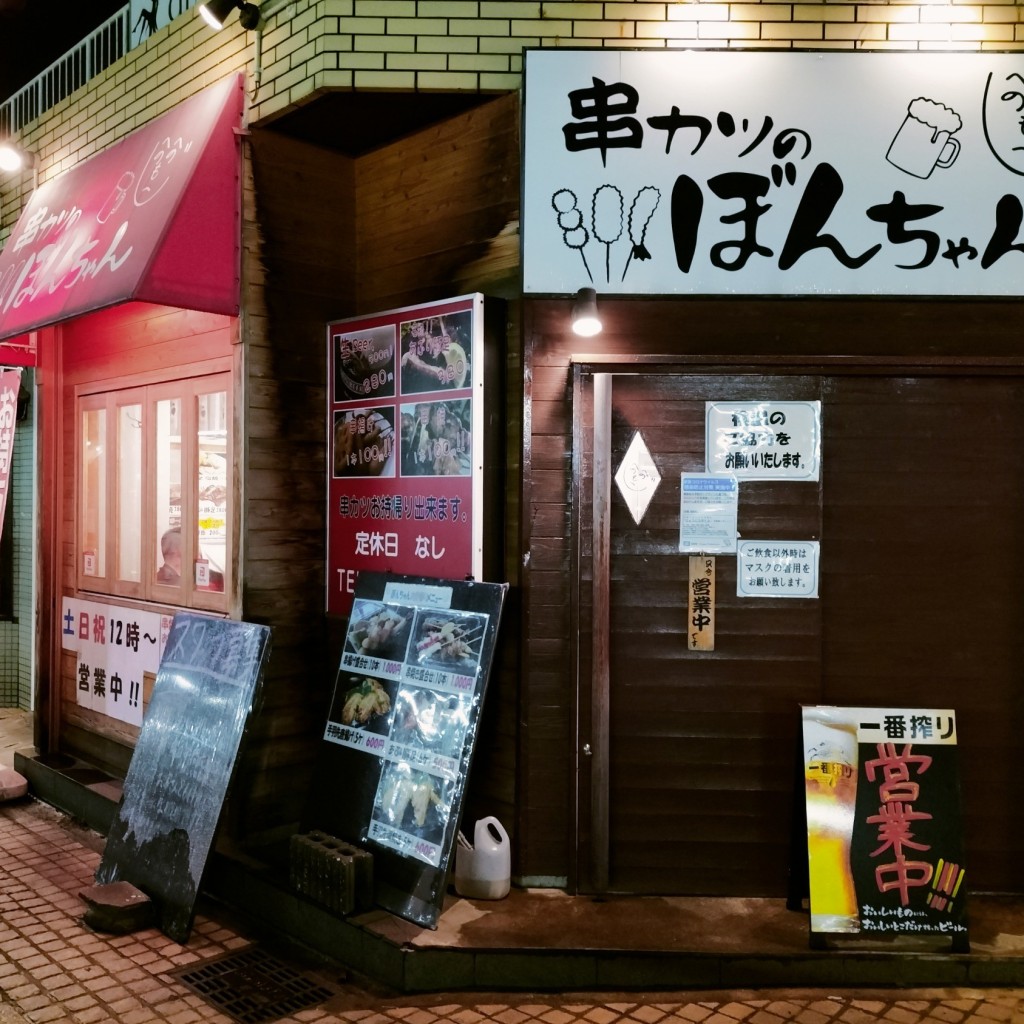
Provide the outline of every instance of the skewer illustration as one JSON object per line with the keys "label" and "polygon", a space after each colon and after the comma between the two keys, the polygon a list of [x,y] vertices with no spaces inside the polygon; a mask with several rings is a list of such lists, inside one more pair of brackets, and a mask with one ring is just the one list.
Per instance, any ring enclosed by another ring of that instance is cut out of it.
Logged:
{"label": "skewer illustration", "polygon": [[[623,282],[633,259],[646,260],[652,257],[645,244],[646,232],[660,201],[661,193],[657,187],[648,185],[639,190],[631,205],[627,221],[631,248],[622,275]],[[635,233],[635,225],[643,220],[638,239]]]}
{"label": "skewer illustration", "polygon": [[606,281],[610,281],[610,247],[621,237],[623,229],[623,216],[624,200],[621,192],[615,185],[604,184],[594,191],[592,202],[592,216],[591,220],[594,237],[606,247],[605,259],[606,267]]}
{"label": "skewer illustration", "polygon": [[552,196],[551,203],[558,216],[558,223],[563,233],[563,240],[567,247],[578,250],[589,279],[593,283],[593,277],[583,250],[589,241],[590,235],[583,223],[583,215],[578,205],[578,198],[572,190],[565,188],[556,191]]}

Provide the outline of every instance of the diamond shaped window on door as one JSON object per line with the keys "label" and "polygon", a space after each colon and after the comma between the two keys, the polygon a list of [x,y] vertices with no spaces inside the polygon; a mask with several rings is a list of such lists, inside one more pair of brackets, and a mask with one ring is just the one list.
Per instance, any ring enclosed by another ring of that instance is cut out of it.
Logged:
{"label": "diamond shaped window on door", "polygon": [[619,491],[633,517],[635,523],[639,525],[661,481],[661,476],[639,431],[634,435],[614,478]]}

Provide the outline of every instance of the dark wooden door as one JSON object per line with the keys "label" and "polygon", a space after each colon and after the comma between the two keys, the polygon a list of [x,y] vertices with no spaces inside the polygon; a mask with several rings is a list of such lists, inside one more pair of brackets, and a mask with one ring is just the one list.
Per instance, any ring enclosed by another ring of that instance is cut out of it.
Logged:
{"label": "dark wooden door", "polygon": [[1024,551],[1019,530],[1024,492],[1024,454],[1019,437],[1024,388],[1020,376],[843,376],[824,382],[825,435],[822,611],[823,703],[952,708],[956,710],[968,888],[978,891],[1024,892],[1019,866],[1024,852],[1024,824],[1013,795],[1016,768],[1024,762]]}
{"label": "dark wooden door", "polygon": [[[799,703],[955,708],[959,716],[969,870],[977,887],[1020,889],[1011,865],[1024,849],[1022,831],[989,784],[993,750],[1005,765],[1021,762],[1018,684],[1024,660],[1017,622],[1021,566],[1012,537],[1024,469],[1011,430],[1024,390],[1016,378],[642,372],[589,375],[585,370],[577,378],[576,487],[579,653],[579,887],[584,891],[785,896],[789,870]],[[818,482],[741,481],[738,528],[742,539],[821,540],[820,596],[816,599],[737,598],[735,556],[717,557],[716,650],[702,653],[686,649],[688,558],[679,552],[680,472],[703,472],[705,401],[822,400],[822,479]],[[641,523],[636,524],[611,479],[638,430],[653,456],[662,481]]]}

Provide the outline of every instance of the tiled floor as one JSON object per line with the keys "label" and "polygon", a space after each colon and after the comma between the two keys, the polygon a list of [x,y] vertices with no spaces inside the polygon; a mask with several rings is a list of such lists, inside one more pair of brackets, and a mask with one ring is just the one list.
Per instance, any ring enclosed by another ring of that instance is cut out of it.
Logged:
{"label": "tiled floor", "polygon": [[643,1001],[627,996],[600,1002],[536,998],[518,1005],[495,1001],[470,1003],[450,1001],[429,1007],[405,1008],[395,1007],[374,1011],[355,1011],[344,1014],[339,1019],[367,1024],[482,1024],[493,1021],[502,1024],[666,1024],[673,1021],[688,1024],[781,1024],[788,1021],[797,1024],[866,1024],[994,1024],[1001,1021],[1021,1021],[1021,999],[1016,995],[1002,995],[985,998],[976,993],[962,998],[930,998],[927,994],[911,999],[871,998],[818,994],[800,996],[780,993],[752,998],[721,996],[714,998],[697,997],[683,1001],[661,997]]}
{"label": "tiled floor", "polygon": [[[12,767],[14,751],[32,746],[33,740],[32,714],[17,709],[5,708],[0,708],[0,767]],[[1,1017],[0,1024],[4,1024]]]}
{"label": "tiled floor", "polygon": [[[28,800],[0,806],[0,1024],[14,1021],[133,1024],[211,1022],[230,1024],[231,1019],[183,984],[171,971],[245,947],[252,939],[228,913],[203,907],[187,945],[176,944],[152,928],[120,937],[91,931],[81,921],[84,908],[77,894],[91,883],[102,852],[102,838],[79,828],[46,805]],[[804,1024],[991,1024],[1024,1020],[1024,991],[1003,990],[903,993],[846,993],[800,992],[560,995],[454,994],[397,998],[353,983],[339,966],[293,964],[296,970],[337,994],[317,1006],[280,1019],[286,1022],[358,1022],[362,1024],[534,1024],[659,1024],[675,1020],[695,1024],[778,1024],[789,1020]]]}
{"label": "tiled floor", "polygon": [[[121,936],[96,932],[84,926],[80,891],[93,883],[104,840],[42,803],[26,800],[0,805],[0,1024],[63,1022],[67,1024],[191,1024],[196,1021],[229,1024],[235,1019],[185,985],[173,972],[248,947],[254,939],[228,910],[202,902],[190,940],[182,946],[152,928]],[[944,990],[908,992],[793,991],[584,994],[447,993],[427,996],[396,996],[350,978],[342,965],[297,963],[290,952],[274,951],[301,976],[335,994],[317,1005],[285,1017],[268,1016],[258,1021],[370,1024],[548,1024],[783,1024],[994,1024],[1024,1021],[1024,990]],[[14,734],[25,725],[0,712],[0,733]],[[0,739],[0,765],[9,761],[5,743]],[[23,734],[9,744],[14,750],[25,745]]]}

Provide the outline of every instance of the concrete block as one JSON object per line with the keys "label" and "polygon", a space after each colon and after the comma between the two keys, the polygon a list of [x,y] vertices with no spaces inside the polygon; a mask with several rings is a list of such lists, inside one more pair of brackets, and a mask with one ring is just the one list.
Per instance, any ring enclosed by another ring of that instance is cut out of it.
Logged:
{"label": "concrete block", "polygon": [[373,858],[369,852],[320,831],[292,836],[290,843],[290,881],[295,890],[338,913],[346,914],[369,907],[373,897]]}

